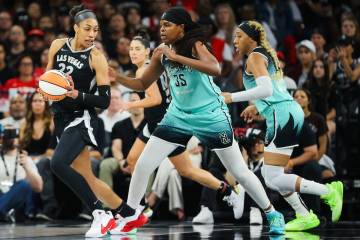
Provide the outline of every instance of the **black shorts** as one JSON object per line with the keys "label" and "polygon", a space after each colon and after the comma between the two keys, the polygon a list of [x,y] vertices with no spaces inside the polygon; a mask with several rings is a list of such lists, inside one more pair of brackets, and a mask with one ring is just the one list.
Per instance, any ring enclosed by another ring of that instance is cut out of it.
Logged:
{"label": "black shorts", "polygon": [[[139,132],[138,138],[145,143],[147,143],[150,137],[153,133],[157,127],[157,123],[147,123],[143,128],[140,133]],[[173,152],[169,154],[169,157],[176,156],[182,153],[186,150],[186,148],[182,146],[178,146]]]}
{"label": "black shorts", "polygon": [[[103,139],[101,139],[101,135],[100,128],[102,120],[95,115],[90,115],[88,111],[84,110],[82,115],[59,114],[55,114],[54,119],[54,123],[55,127],[54,132],[57,139],[57,142],[62,141],[66,141],[63,136],[71,137],[71,133],[76,132],[80,133],[81,139],[85,145],[91,146],[98,151],[102,152],[103,148]],[[68,134],[64,135],[65,131]]]}

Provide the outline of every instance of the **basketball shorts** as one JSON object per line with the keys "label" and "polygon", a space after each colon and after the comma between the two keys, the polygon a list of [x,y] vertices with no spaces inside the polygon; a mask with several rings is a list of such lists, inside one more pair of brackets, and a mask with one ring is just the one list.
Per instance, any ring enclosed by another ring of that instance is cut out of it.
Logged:
{"label": "basketball shorts", "polygon": [[286,102],[278,103],[271,106],[266,109],[260,114],[266,119],[266,123],[267,129],[265,139],[265,151],[270,152],[288,155],[290,156],[294,147],[298,146],[299,137],[304,121],[304,114],[302,109],[298,103],[294,101],[288,101]]}
{"label": "basketball shorts", "polygon": [[192,136],[196,136],[203,145],[207,146],[212,150],[223,149],[231,146],[234,138],[233,135],[233,131],[231,125],[231,121],[227,109],[223,109],[218,107],[215,108],[211,107],[205,110],[194,112],[185,112],[178,109],[173,106],[172,108],[168,110],[163,119],[159,124],[153,135],[158,137],[164,140],[175,144],[185,149],[187,143]]}

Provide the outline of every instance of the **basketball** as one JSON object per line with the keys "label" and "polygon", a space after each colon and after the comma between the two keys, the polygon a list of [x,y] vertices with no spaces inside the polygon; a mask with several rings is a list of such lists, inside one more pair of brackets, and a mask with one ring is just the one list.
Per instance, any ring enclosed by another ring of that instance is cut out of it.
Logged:
{"label": "basketball", "polygon": [[70,84],[67,79],[65,75],[61,71],[55,70],[49,70],[44,73],[44,74],[40,76],[39,81],[39,92],[44,95],[44,96],[50,100],[55,101],[59,101],[65,98],[67,91],[67,87],[71,85]]}

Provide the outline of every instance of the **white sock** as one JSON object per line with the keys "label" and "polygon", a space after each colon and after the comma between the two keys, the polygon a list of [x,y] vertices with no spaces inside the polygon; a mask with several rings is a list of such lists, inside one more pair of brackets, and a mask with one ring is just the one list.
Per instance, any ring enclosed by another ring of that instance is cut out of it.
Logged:
{"label": "white sock", "polygon": [[323,184],[322,184],[312,181],[304,179],[302,179],[300,185],[300,192],[303,193],[311,194],[320,196],[326,194],[330,193],[329,192],[328,188]]}
{"label": "white sock", "polygon": [[298,193],[294,192],[289,196],[285,197],[284,198],[295,211],[297,213],[301,215],[302,216],[306,216],[310,213],[309,212],[304,203],[300,197]]}

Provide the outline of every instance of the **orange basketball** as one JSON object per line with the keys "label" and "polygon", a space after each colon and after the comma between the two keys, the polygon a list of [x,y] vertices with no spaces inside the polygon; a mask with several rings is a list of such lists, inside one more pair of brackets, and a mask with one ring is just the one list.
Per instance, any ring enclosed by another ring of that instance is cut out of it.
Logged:
{"label": "orange basketball", "polygon": [[55,70],[49,70],[44,73],[44,74],[40,76],[39,81],[39,92],[44,95],[44,96],[50,100],[55,101],[59,101],[65,98],[67,91],[67,87],[71,85],[70,84],[67,79],[65,75],[61,71]]}

